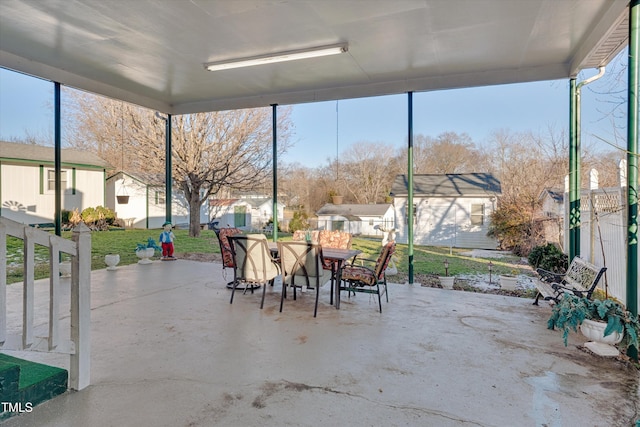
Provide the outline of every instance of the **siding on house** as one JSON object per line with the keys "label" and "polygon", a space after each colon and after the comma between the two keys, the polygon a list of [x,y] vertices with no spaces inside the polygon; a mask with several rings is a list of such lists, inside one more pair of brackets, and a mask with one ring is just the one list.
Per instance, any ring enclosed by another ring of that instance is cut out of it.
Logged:
{"label": "siding on house", "polygon": [[542,204],[541,208],[544,215],[551,218],[563,217],[564,214],[563,210],[564,204],[564,189],[559,189],[550,188],[542,191],[542,192],[539,198],[542,200]]}
{"label": "siding on house", "polygon": [[316,212],[317,218],[317,228],[321,229],[346,231],[356,235],[377,236],[383,235],[377,228],[381,226],[391,229],[395,227],[394,211],[391,204],[335,204],[327,203]]}
{"label": "siding on house", "polygon": [[[267,221],[273,217],[273,208],[272,199],[267,197],[259,197],[254,196],[243,198],[215,199],[213,198],[209,200],[210,215],[211,221],[218,222],[218,227],[235,227],[250,230],[260,230],[266,225]],[[284,205],[278,204],[278,220],[281,225],[284,213]]]}
{"label": "siding on house", "polygon": [[[146,174],[132,174],[120,171],[107,178],[107,189],[106,194],[107,206],[115,211],[118,218],[124,219],[126,227],[139,228],[161,228],[166,219],[166,190],[164,184],[164,178]],[[188,224],[190,216],[188,205],[182,193],[173,188],[172,195],[172,204],[171,211],[173,224]],[[205,205],[200,210],[200,223],[208,223],[208,212]],[[129,195],[128,203],[124,204],[118,203],[117,196]]]}
{"label": "siding on house", "polygon": [[[488,198],[472,197],[444,198],[430,198],[414,197],[415,213],[414,230],[414,244],[420,245],[471,248],[496,249],[497,241],[487,236],[490,215],[495,209],[495,202]],[[408,243],[407,208],[407,198],[395,198],[396,227],[397,231],[396,240],[400,243]],[[472,224],[471,213],[472,206],[483,206],[482,224]]]}
{"label": "siding on house", "polygon": [[[413,242],[419,245],[446,246],[468,248],[493,249],[497,248],[497,241],[487,236],[491,215],[496,209],[497,198],[501,193],[500,183],[493,175],[485,173],[472,173],[470,174],[427,174],[414,176],[414,217]],[[396,240],[400,243],[408,243],[408,220],[407,216],[408,180],[405,175],[397,175],[390,194],[394,197],[395,222],[397,231]]]}
{"label": "siding on house", "polygon": [[[217,222],[219,228],[230,227],[244,228],[246,225],[252,223],[249,215],[251,207],[247,203],[235,198],[230,199],[209,199],[210,217],[212,222]],[[243,219],[238,217],[243,209],[245,213]]]}
{"label": "siding on house", "polygon": [[[246,196],[241,199],[250,206],[250,216],[249,220],[252,229],[259,230],[264,228],[269,220],[273,218],[273,202],[271,197],[258,196],[246,197]],[[277,207],[279,224],[281,223],[284,217],[284,205],[279,203]]]}
{"label": "siding on house", "polygon": [[564,208],[564,190],[557,188],[550,188],[542,191],[539,198],[542,202],[541,211],[544,237],[547,242],[554,243],[562,246],[564,232],[563,228]]}
{"label": "siding on house", "polygon": [[[49,179],[54,175],[54,149],[50,147],[16,143],[0,142],[0,215],[25,224],[46,224],[54,222],[55,204],[55,192],[51,187],[54,181]],[[105,206],[105,171],[109,164],[91,153],[68,149],[63,149],[61,167],[64,185],[61,196],[62,209],[70,211],[76,209],[80,212],[88,207]]]}

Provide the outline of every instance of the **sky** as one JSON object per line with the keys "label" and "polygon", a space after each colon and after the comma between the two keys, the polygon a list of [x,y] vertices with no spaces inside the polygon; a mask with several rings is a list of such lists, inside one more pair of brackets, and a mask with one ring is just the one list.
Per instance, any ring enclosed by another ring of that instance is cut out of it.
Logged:
{"label": "sky", "polygon": [[[568,132],[569,122],[569,80],[563,80],[414,93],[413,98],[413,136],[420,134],[433,137],[445,132],[467,133],[478,147],[485,146],[493,131],[502,129],[518,132],[530,131],[543,133],[550,127]],[[298,163],[310,167],[324,166],[351,145],[361,142],[383,143],[399,147],[407,147],[408,125],[408,94],[293,105],[292,118],[294,126],[293,147],[278,159],[284,163]],[[25,139],[28,135],[53,140],[53,83],[0,68],[0,140]],[[582,88],[582,145],[590,144],[599,150],[608,151],[614,150],[599,139],[613,141],[613,126],[601,111],[610,107],[607,98],[599,92],[610,92],[613,85],[625,91],[626,80],[617,83],[626,53],[625,49],[608,67],[608,71],[603,78]],[[596,70],[587,70],[579,76],[578,81],[596,74]]]}

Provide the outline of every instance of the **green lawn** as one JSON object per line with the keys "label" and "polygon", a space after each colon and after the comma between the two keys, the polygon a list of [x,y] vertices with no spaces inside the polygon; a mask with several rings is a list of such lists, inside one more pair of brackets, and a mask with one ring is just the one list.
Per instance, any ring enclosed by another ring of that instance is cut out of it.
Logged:
{"label": "green lawn", "polygon": [[[449,261],[449,275],[488,273],[488,264],[492,261],[494,274],[511,273],[516,270],[520,273],[530,273],[529,269],[525,266],[518,264],[519,258],[514,256],[497,259],[486,259],[461,255],[468,250],[455,248],[451,249],[438,247],[414,246],[414,275],[444,275],[444,259]],[[120,265],[132,264],[139,261],[135,254],[136,243],[145,243],[149,237],[158,241],[160,230],[148,230],[129,229],[123,230],[92,232],[92,269],[105,269],[104,255],[115,253],[120,254]],[[177,255],[188,253],[219,253],[219,247],[215,232],[203,229],[199,238],[188,237],[188,230],[175,230],[175,251]],[[7,241],[8,269],[8,283],[18,282],[22,280],[22,241],[9,237]],[[376,258],[380,250],[380,239],[354,238],[352,247],[361,250],[371,258]],[[408,278],[408,245],[398,245],[396,255],[396,263],[401,278]],[[46,248],[36,246],[36,258],[41,261],[36,269],[36,279],[48,277],[48,252]],[[71,232],[64,232],[62,237],[71,238]],[[280,233],[281,239],[290,239],[289,235]]]}

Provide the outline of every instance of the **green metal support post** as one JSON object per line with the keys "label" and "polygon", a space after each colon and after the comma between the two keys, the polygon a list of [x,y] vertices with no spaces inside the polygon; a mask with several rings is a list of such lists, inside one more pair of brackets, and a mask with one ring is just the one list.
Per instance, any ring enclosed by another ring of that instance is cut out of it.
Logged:
{"label": "green metal support post", "polygon": [[[640,54],[640,0],[632,0],[629,7],[629,47],[628,70],[628,107],[627,168],[628,192],[627,199],[628,203],[627,224],[627,266],[626,301],[627,309],[634,315],[638,316],[638,101],[639,77],[638,58]],[[637,361],[638,357],[638,348],[630,347],[627,355]]]}
{"label": "green metal support post", "polygon": [[165,202],[166,206],[165,221],[171,223],[172,221],[172,124],[171,122],[172,118],[171,114],[167,114],[165,132],[165,163],[166,161],[165,170]]}
{"label": "green metal support post", "polygon": [[578,95],[576,87],[576,77],[570,78],[570,136],[569,159],[569,263],[576,256],[580,256],[580,162],[579,129],[580,125],[578,117]]}
{"label": "green metal support post", "polygon": [[55,173],[54,182],[55,189],[54,202],[54,222],[55,234],[59,237],[61,234],[61,210],[62,206],[61,201],[62,196],[61,181],[61,91],[61,86],[59,82],[54,82],[54,175]]}
{"label": "green metal support post", "polygon": [[408,92],[408,148],[407,152],[408,160],[408,187],[407,224],[408,230],[407,234],[408,252],[408,284],[414,284],[414,248],[413,244],[414,230],[413,217],[414,219],[413,198],[414,194],[413,181],[413,102],[413,92]]}
{"label": "green metal support post", "polygon": [[277,241],[278,237],[278,223],[277,188],[277,104],[272,104],[272,125],[273,139],[272,143],[273,155],[272,154],[273,160],[272,168],[273,174],[273,194],[272,198],[273,224],[273,242]]}

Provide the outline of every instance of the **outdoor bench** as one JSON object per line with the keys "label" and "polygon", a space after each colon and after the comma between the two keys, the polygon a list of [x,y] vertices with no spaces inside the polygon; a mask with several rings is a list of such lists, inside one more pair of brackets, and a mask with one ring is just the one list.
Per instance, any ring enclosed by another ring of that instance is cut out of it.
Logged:
{"label": "outdoor bench", "polygon": [[541,297],[545,300],[551,300],[558,302],[563,293],[570,292],[580,297],[585,297],[590,299],[600,279],[606,270],[606,267],[598,267],[586,261],[579,257],[575,257],[572,261],[566,273],[562,274],[553,273],[540,268],[536,270],[540,278],[534,278],[534,285],[536,286],[538,293],[533,304],[538,306],[538,302]]}

